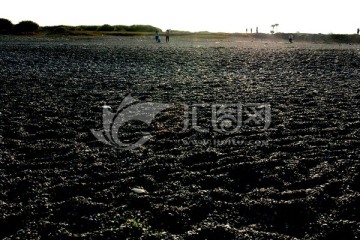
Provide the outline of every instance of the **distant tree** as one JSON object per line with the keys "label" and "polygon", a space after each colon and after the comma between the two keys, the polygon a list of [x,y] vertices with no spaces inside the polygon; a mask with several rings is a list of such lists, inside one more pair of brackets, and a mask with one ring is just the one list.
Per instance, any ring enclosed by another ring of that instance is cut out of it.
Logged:
{"label": "distant tree", "polygon": [[39,25],[36,23],[32,21],[22,21],[14,26],[14,31],[17,33],[31,33],[35,32],[39,29]]}
{"label": "distant tree", "polygon": [[[277,32],[277,27],[280,25],[276,23],[277,24],[273,24],[271,25],[272,29],[271,32],[272,34],[276,32]],[[276,27],[276,31],[275,29]]]}
{"label": "distant tree", "polygon": [[279,25],[277,22],[275,25],[274,23],[275,29],[276,27],[276,32],[278,32],[278,29],[277,29]]}
{"label": "distant tree", "polygon": [[274,32],[275,24],[274,24],[270,26],[272,27],[271,33],[273,34],[275,31]]}
{"label": "distant tree", "polygon": [[13,26],[14,27],[12,23],[7,19],[0,18],[0,33],[9,33],[13,30]]}

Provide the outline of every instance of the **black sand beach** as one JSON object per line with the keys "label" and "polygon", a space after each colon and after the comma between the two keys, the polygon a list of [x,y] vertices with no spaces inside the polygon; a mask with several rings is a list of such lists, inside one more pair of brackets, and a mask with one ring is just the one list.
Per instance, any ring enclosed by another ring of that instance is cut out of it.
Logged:
{"label": "black sand beach", "polygon": [[[157,44],[151,37],[74,37],[64,38],[26,37],[2,37],[0,39],[0,144],[1,149],[0,186],[0,238],[5,239],[345,239],[360,239],[360,110],[360,45],[296,43],[290,44],[285,41],[247,41],[239,39],[201,39],[171,38],[170,44]],[[90,130],[102,130],[102,105],[109,105],[114,113],[128,94],[141,102],[168,103],[170,107],[159,113],[149,126],[133,121],[119,128],[119,138],[134,142],[142,136],[142,132],[149,132],[153,137],[142,146],[133,150],[125,150],[104,144],[95,138]],[[211,122],[211,106],[218,104],[238,105],[256,104],[256,109],[271,106],[271,122],[267,130],[261,123],[242,121],[243,125],[235,133],[216,132]],[[186,106],[192,107],[200,105],[197,122],[206,131],[200,132],[190,126],[183,130],[186,117],[184,110]],[[135,193],[131,188],[144,188],[148,194]]]}

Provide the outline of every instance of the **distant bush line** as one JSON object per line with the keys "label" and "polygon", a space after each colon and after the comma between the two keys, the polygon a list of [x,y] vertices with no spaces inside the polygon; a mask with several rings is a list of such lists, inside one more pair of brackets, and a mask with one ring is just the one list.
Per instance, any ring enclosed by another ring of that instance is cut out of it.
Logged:
{"label": "distant bush line", "polygon": [[99,26],[93,25],[88,26],[84,25],[78,26],[53,26],[43,27],[42,29],[50,32],[55,31],[58,29],[60,29],[68,31],[88,31],[109,32],[152,32],[161,31],[161,29],[148,25],[133,25],[129,26],[121,25],[112,25],[104,24],[106,25]]}
{"label": "distant bush line", "polygon": [[[61,35],[83,35],[87,34],[91,35],[92,31],[94,35],[98,35],[96,33],[106,32],[120,33],[120,32],[124,33],[128,32],[129,33],[153,33],[157,31],[161,32],[161,29],[150,25],[133,25],[129,26],[123,25],[113,25],[105,24],[101,26],[88,26],[84,25],[78,26],[50,26],[40,27],[37,23],[30,21],[23,21],[15,25],[10,21],[8,19],[0,18],[0,34],[34,34],[39,33]],[[83,33],[87,31],[89,33]]]}
{"label": "distant bush line", "polygon": [[161,32],[161,29],[150,25],[133,25],[129,26],[121,25],[113,25],[105,24],[101,26],[88,26],[84,25],[78,26],[53,26],[41,27],[36,23],[32,21],[23,21],[15,25],[8,19],[0,18],[0,34],[30,34],[43,33],[47,34],[76,35],[90,35],[103,32],[107,33],[112,32],[115,34],[120,32],[125,33],[141,33],[139,32],[148,33],[154,33],[157,31]]}
{"label": "distant bush line", "polygon": [[36,23],[32,21],[22,21],[19,23],[15,25],[10,21],[8,19],[0,18],[0,33],[3,34],[35,34],[39,29],[39,25]]}

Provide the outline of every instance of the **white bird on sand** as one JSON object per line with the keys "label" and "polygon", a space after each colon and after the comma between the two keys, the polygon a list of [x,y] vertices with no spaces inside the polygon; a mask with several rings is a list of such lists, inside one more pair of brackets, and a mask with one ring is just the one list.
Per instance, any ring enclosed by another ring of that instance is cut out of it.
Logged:
{"label": "white bird on sand", "polygon": [[103,109],[111,109],[111,107],[110,106],[105,104],[105,105],[102,106]]}
{"label": "white bird on sand", "polygon": [[145,189],[141,188],[140,188],[134,187],[136,188],[132,188],[131,190],[136,193],[139,194],[148,194],[148,193]]}

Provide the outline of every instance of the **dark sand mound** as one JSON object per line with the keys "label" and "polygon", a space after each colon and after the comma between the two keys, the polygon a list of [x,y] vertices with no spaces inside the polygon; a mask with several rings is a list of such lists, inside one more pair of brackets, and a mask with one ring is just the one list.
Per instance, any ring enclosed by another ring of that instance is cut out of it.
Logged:
{"label": "dark sand mound", "polygon": [[[335,45],[288,44],[284,42],[254,42],[172,39],[171,44],[154,44],[151,38],[72,38],[68,39],[14,38],[0,41],[1,122],[0,237],[4,239],[146,239],[351,239],[360,238],[360,182],[359,144],[360,56],[359,46]],[[170,108],[161,112],[148,127],[133,121],[119,130],[121,139],[137,139],[145,129],[152,134],[152,139],[138,149],[127,151],[108,146],[96,140],[90,129],[102,130],[102,105],[106,103],[115,111],[128,93],[137,100],[171,104]],[[244,124],[236,133],[228,134],[218,133],[211,128],[211,104],[228,104],[267,103],[271,105],[271,126],[266,130],[254,123]],[[201,133],[190,127],[183,132],[184,105],[209,104],[198,113],[198,124],[210,131]],[[130,189],[138,186],[146,189],[150,194],[137,194]],[[234,142],[230,144],[219,144],[225,140]]]}

